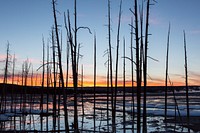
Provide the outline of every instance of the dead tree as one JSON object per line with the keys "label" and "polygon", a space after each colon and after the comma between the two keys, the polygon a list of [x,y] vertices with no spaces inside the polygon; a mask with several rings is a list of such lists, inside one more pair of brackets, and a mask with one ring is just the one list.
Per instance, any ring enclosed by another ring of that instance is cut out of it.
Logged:
{"label": "dead tree", "polygon": [[[50,80],[49,82],[50,76],[50,69],[48,61],[49,63],[49,44],[47,44],[47,65],[46,66],[47,72],[46,76],[47,74],[46,81],[46,91],[47,89],[46,94],[47,92],[46,97],[46,107],[47,113],[46,111],[47,115],[49,112],[49,104],[48,106],[49,102],[49,84]],[[48,116],[46,118],[46,131],[48,131]]]}
{"label": "dead tree", "polygon": [[[126,122],[125,124],[126,120],[125,113],[125,102],[126,104],[125,99],[126,101],[125,96],[125,92],[126,90],[125,79],[126,81],[125,76],[125,58],[123,60],[123,127],[124,133],[126,132],[125,126]],[[125,57],[125,38],[123,44],[124,44],[123,47],[123,51],[124,55],[123,56]]]}
{"label": "dead tree", "polygon": [[[84,109],[84,99],[83,95],[84,89],[83,91],[84,84],[84,80],[83,82],[84,78],[83,70],[83,66],[82,64],[81,71],[81,92],[82,90],[81,97],[82,108],[82,112],[83,118],[85,114]],[[83,121],[82,120],[82,122],[83,122]]]}
{"label": "dead tree", "polygon": [[[23,71],[24,79],[23,94],[23,111],[22,109],[23,113],[26,113],[26,109],[28,108],[26,108],[27,100],[27,90],[26,92],[27,88],[27,84],[29,71],[31,67],[31,64],[28,59],[24,61],[23,66]],[[25,130],[26,125],[25,121],[26,123],[26,115],[24,115],[22,116],[23,126],[23,130]]]}
{"label": "dead tree", "polygon": [[45,68],[44,64],[45,60],[45,47],[44,38],[42,38],[43,46],[43,53],[42,68],[42,85],[40,93],[41,92],[40,106],[41,114],[41,119],[40,117],[41,123],[41,132],[43,129],[43,123],[42,125],[43,121],[43,106],[44,100],[43,102],[44,96],[43,92],[44,94],[44,86],[45,72]]}
{"label": "dead tree", "polygon": [[93,106],[94,110],[94,114],[92,115],[94,115],[93,120],[94,118],[94,132],[96,132],[96,119],[95,121],[96,117],[96,110],[95,112],[96,104],[96,35],[94,35],[94,108]]}
{"label": "dead tree", "polygon": [[45,47],[44,38],[42,38],[43,46],[43,55],[42,68],[42,83],[41,94],[40,107],[41,113],[43,113],[43,98],[44,100],[43,96],[44,84],[45,68],[44,64],[45,60]]}
{"label": "dead tree", "polygon": [[24,107],[26,110],[26,92],[27,94],[26,89],[28,88],[26,88],[28,84],[27,83],[28,79],[28,75],[31,67],[31,64],[28,59],[24,61],[23,65],[24,67],[22,68],[24,68],[23,72],[24,76],[24,85],[25,89],[24,90],[24,99],[23,104],[24,102]]}
{"label": "dead tree", "polygon": [[7,87],[6,87],[9,74],[10,58],[11,60],[10,56],[10,52],[9,54],[10,50],[10,45],[8,41],[7,45],[6,56],[5,63],[4,74],[3,83],[4,83],[3,87],[3,91],[1,95],[0,110],[0,112],[4,113],[6,111],[7,101]]}
{"label": "dead tree", "polygon": [[132,124],[133,122],[132,127],[133,131],[134,129],[134,122],[135,112],[134,105],[135,107],[134,103],[135,99],[134,101],[134,70],[133,55],[133,18],[131,18],[131,25],[130,23],[131,27],[131,34],[130,32],[131,36],[131,61],[132,59],[131,64],[131,80],[132,94]]}
{"label": "dead tree", "polygon": [[66,50],[67,48],[66,61],[66,90],[68,88],[69,74],[69,42],[67,40],[67,46]]}
{"label": "dead tree", "polygon": [[[77,39],[75,39],[73,40],[72,30],[71,25],[69,11],[68,9],[68,28],[66,22],[66,17],[65,20],[65,26],[67,33],[67,37],[70,45],[71,53],[72,70],[73,78],[74,95],[74,125],[73,129],[74,127],[74,132],[79,132],[78,129],[78,118],[77,101],[77,94],[78,76],[77,69],[78,71],[77,66],[78,68],[77,63]],[[77,37],[77,33],[76,18],[76,0],[75,1],[75,29],[74,33],[75,38]]]}
{"label": "dead tree", "polygon": [[135,30],[135,34],[136,50],[136,72],[137,88],[137,132],[140,133],[141,129],[141,121],[140,117],[141,113],[141,82],[140,67],[140,56],[139,58],[140,53],[139,40],[139,33],[138,18],[138,1],[136,0],[134,0],[134,4],[135,4],[134,8],[134,12],[133,12],[135,19],[135,24],[134,28]]}
{"label": "dead tree", "polygon": [[[187,126],[189,126],[190,120],[190,115],[189,112],[190,114],[189,109],[189,99],[188,90],[189,92],[188,83],[188,73],[187,58],[187,53],[186,42],[186,38],[185,31],[183,31],[184,35],[184,46],[185,60],[185,82],[186,86],[185,84],[186,88],[186,98],[187,112]],[[188,132],[190,132],[190,130],[188,127]]]}
{"label": "dead tree", "polygon": [[47,81],[46,79],[47,93],[47,112],[48,114],[48,109],[49,109],[48,105],[49,99],[49,91],[48,93],[49,89],[49,86],[50,82],[49,84],[50,80],[49,82],[50,76],[50,69],[48,61],[49,63],[49,46],[47,43],[47,63],[46,67],[47,71],[47,79],[46,77]]}
{"label": "dead tree", "polygon": [[168,33],[167,42],[167,47],[166,62],[166,68],[165,83],[165,115],[164,113],[165,117],[165,121],[167,118],[167,104],[168,90],[168,60],[169,48],[170,34],[170,23],[169,25]]}
{"label": "dead tree", "polygon": [[73,52],[74,52],[73,54],[74,58],[73,73],[74,89],[74,127],[75,133],[79,132],[78,129],[78,117],[77,102],[77,92],[78,78],[78,74],[77,69],[78,65],[77,64],[77,54],[76,56],[77,50],[77,45],[78,47],[77,38],[77,29],[78,31],[77,26],[77,3],[76,5],[77,1],[75,0],[74,1],[74,48]]}
{"label": "dead tree", "polygon": [[54,90],[53,99],[53,129],[55,132],[56,128],[56,79],[57,81],[56,76],[56,58],[55,60],[56,56],[55,52],[56,54],[55,48],[54,33],[53,29],[54,30],[52,27],[52,47],[53,61],[53,82],[54,80],[53,85]]}
{"label": "dead tree", "polygon": [[13,112],[14,98],[15,97],[13,91],[14,91],[14,87],[15,73],[15,66],[16,60],[15,55],[14,53],[12,64],[13,62],[12,71],[12,85],[11,98],[11,112]]}
{"label": "dead tree", "polygon": [[110,5],[110,0],[108,0],[108,43],[109,49],[108,47],[109,52],[110,64],[109,63],[110,71],[110,80],[111,96],[111,102],[112,118],[112,132],[116,132],[115,117],[114,101],[114,94],[113,90],[114,92],[113,85],[113,78],[112,63],[112,53],[111,38],[111,20]]}
{"label": "dead tree", "polygon": [[[110,54],[106,54],[108,55],[107,66],[107,92],[106,90],[107,96],[107,108],[106,109],[107,113],[106,111],[107,115],[107,130],[109,133],[109,99],[110,89],[109,84],[110,84],[109,80],[110,72],[109,65],[110,63],[109,58],[110,60],[109,55]],[[108,51],[108,50],[107,49],[107,51]]]}
{"label": "dead tree", "polygon": [[[79,55],[77,39],[77,33],[79,29],[88,29],[89,33],[91,33],[90,29],[87,27],[77,27],[77,15],[76,0],[74,0],[74,30],[73,28],[74,34],[72,34],[72,31],[70,19],[69,10],[68,11],[68,27],[65,19],[65,26],[67,33],[67,37],[70,45],[71,53],[72,70],[73,79],[74,95],[74,132],[79,132],[78,127],[78,118],[77,101],[77,97],[78,81],[78,60],[80,55]],[[78,51],[78,56],[77,54]]]}
{"label": "dead tree", "polygon": [[150,4],[150,0],[147,0],[146,15],[146,20],[145,35],[145,41],[144,56],[143,68],[144,84],[144,89],[143,104],[143,133],[147,133],[147,125],[146,125],[147,123],[146,120],[147,122],[146,117],[147,117],[146,114],[146,94],[147,78],[147,64],[148,52],[147,54],[148,48],[148,44],[149,28],[149,14]]}
{"label": "dead tree", "polygon": [[112,121],[115,121],[116,115],[116,108],[117,94],[118,80],[118,60],[119,52],[119,48],[120,38],[119,40],[120,36],[120,30],[121,22],[122,8],[121,10],[122,6],[122,0],[120,2],[120,7],[118,21],[117,37],[117,41],[116,56],[116,63],[115,70],[116,68],[115,79],[115,90],[114,91],[115,95],[113,96],[115,96],[114,101],[114,117],[113,115],[114,120]]}
{"label": "dead tree", "polygon": [[59,76],[59,81],[61,82],[61,86],[63,91],[63,104],[64,108],[65,124],[65,128],[66,132],[69,132],[68,117],[67,111],[66,94],[65,90],[63,73],[62,66],[62,60],[61,51],[59,38],[58,27],[56,15],[55,2],[55,0],[52,0],[53,9],[54,21],[55,30],[56,36],[56,40],[58,55],[59,72],[60,75]]}

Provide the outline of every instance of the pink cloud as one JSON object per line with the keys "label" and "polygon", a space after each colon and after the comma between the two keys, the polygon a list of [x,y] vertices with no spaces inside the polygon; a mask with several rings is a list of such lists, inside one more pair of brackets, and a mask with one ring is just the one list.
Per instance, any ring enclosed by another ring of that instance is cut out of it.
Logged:
{"label": "pink cloud", "polygon": [[6,55],[4,54],[0,54],[0,61],[4,60],[6,57]]}
{"label": "pink cloud", "polygon": [[[122,23],[130,23],[131,21],[131,17],[133,16],[128,15],[124,15],[123,17],[123,14],[121,19]],[[118,18],[117,17],[117,19],[118,19]],[[117,21],[118,23],[118,20]]]}
{"label": "pink cloud", "polygon": [[154,17],[150,17],[149,22],[151,23],[149,24],[155,25],[159,25],[161,23],[159,19],[158,21],[158,19]]}
{"label": "pink cloud", "polygon": [[189,31],[190,34],[200,34],[200,29],[197,29]]}

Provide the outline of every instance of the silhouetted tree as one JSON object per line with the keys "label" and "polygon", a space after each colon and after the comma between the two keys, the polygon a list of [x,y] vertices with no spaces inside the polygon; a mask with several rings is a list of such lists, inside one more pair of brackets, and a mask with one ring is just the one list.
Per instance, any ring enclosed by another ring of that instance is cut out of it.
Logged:
{"label": "silhouetted tree", "polygon": [[[109,58],[110,60],[109,55],[107,52],[108,57],[107,64],[107,92],[106,90],[107,96],[107,107],[106,105],[107,109],[106,107],[107,115],[107,129],[109,133],[109,100],[110,88],[109,86],[110,82],[109,83],[110,70],[109,65],[110,63]],[[108,53],[108,50],[107,51]]]}
{"label": "silhouetted tree", "polygon": [[[126,90],[125,79],[126,81],[125,76],[125,59],[124,57],[123,59],[123,127],[124,133],[126,132],[125,126],[126,122],[125,124],[126,121],[125,112],[126,111],[125,108],[126,105],[124,104],[126,103],[125,100],[126,100],[125,97],[125,92]],[[124,37],[123,44],[123,53],[124,55],[123,56],[125,57],[125,39]]]}
{"label": "silhouetted tree", "polygon": [[131,34],[130,32],[131,36],[131,80],[132,94],[132,127],[134,133],[134,122],[135,112],[134,105],[135,107],[134,103],[135,99],[134,101],[134,69],[133,54],[133,18],[131,18],[131,25],[130,23],[131,27]]}
{"label": "silhouetted tree", "polygon": [[0,110],[0,112],[4,113],[6,111],[7,101],[7,88],[6,86],[9,74],[9,67],[11,62],[10,59],[11,59],[10,52],[10,45],[8,41],[7,45],[6,56],[5,63],[4,74],[3,83],[4,83],[3,87],[3,91],[1,95]]}
{"label": "silhouetted tree", "polygon": [[60,81],[63,92],[63,101],[65,121],[65,128],[66,132],[69,132],[68,117],[67,110],[67,106],[66,99],[67,99],[64,87],[65,87],[64,84],[64,80],[62,67],[62,63],[61,50],[60,44],[58,31],[58,27],[56,15],[55,2],[55,0],[52,0],[53,9],[54,21],[55,30],[56,36],[56,43],[57,41],[56,45],[57,43],[58,56],[59,72],[59,81]]}
{"label": "silhouetted tree", "polygon": [[140,127],[141,121],[140,117],[141,113],[141,81],[140,68],[141,70],[140,65],[140,60],[139,56],[140,52],[139,41],[139,33],[138,18],[138,1],[136,0],[134,2],[135,5],[134,8],[135,25],[135,35],[136,51],[136,72],[137,88],[137,132],[140,133],[141,129],[141,125]]}
{"label": "silhouetted tree", "polygon": [[143,67],[144,83],[144,89],[143,104],[143,133],[147,133],[146,116],[146,94],[147,78],[147,62],[148,54],[147,52],[148,48],[148,44],[149,28],[149,14],[150,4],[150,0],[147,0],[146,15],[146,20],[145,35],[145,42],[144,57]]}
{"label": "silhouetted tree", "polygon": [[56,76],[56,58],[55,60],[56,56],[55,46],[56,48],[55,44],[54,35],[54,30],[52,27],[52,39],[51,37],[52,41],[52,47],[53,61],[53,86],[54,90],[53,99],[53,129],[55,132],[56,128],[56,79],[57,81]]}
{"label": "silhouetted tree", "polygon": [[166,62],[166,68],[165,83],[165,115],[164,113],[165,117],[165,121],[167,118],[167,103],[168,89],[168,60],[169,48],[170,34],[170,23],[169,25],[168,33],[167,42],[167,47]]}
{"label": "silhouetted tree", "polygon": [[14,91],[14,87],[15,73],[15,66],[16,60],[15,55],[14,53],[12,64],[13,64],[12,67],[12,83],[13,87],[12,85],[11,98],[11,112],[13,112],[14,98],[15,97],[13,91]]}
{"label": "silhouetted tree", "polygon": [[111,38],[111,20],[110,5],[110,0],[108,0],[108,43],[109,49],[108,47],[109,52],[110,64],[109,63],[110,71],[110,80],[111,96],[111,102],[112,118],[112,132],[115,132],[116,131],[115,122],[115,116],[114,101],[114,94],[113,89],[114,91],[113,86],[113,78],[112,74],[113,76],[112,71],[112,53]]}
{"label": "silhouetted tree", "polygon": [[114,107],[114,112],[115,112],[113,117],[114,117],[115,120],[116,116],[116,108],[117,94],[118,80],[118,60],[119,52],[119,48],[120,38],[119,40],[120,36],[120,30],[121,22],[122,8],[121,10],[122,6],[122,0],[120,2],[120,6],[118,20],[117,36],[117,43],[116,48],[117,46],[116,51],[116,63],[115,70],[116,68],[115,72],[116,70],[115,77],[115,89],[114,94],[115,92]]}
{"label": "silhouetted tree", "polygon": [[94,108],[93,106],[94,110],[94,114],[92,115],[94,115],[93,120],[94,118],[94,132],[96,132],[96,119],[95,121],[96,117],[96,110],[95,112],[96,104],[96,35],[94,35]]}
{"label": "silhouetted tree", "polygon": [[[83,70],[83,66],[82,64],[81,71],[81,92],[82,90],[81,97],[82,108],[82,112],[83,118],[85,114],[84,109],[84,100],[83,93],[84,89],[83,91],[84,84],[84,80],[83,82],[84,78]],[[83,122],[83,121],[82,120],[82,122]]]}
{"label": "silhouetted tree", "polygon": [[42,89],[41,87],[42,91],[41,89],[41,95],[40,108],[42,111],[43,114],[43,94],[44,86],[44,82],[45,76],[44,78],[45,74],[45,65],[44,67],[45,61],[45,47],[44,38],[42,38],[43,46],[43,54],[42,67]]}
{"label": "silhouetted tree", "polygon": [[[186,42],[186,38],[185,31],[183,31],[184,35],[184,46],[185,60],[185,82],[186,86],[185,84],[186,88],[186,98],[187,112],[187,126],[189,126],[190,119],[190,115],[189,112],[190,114],[189,109],[189,99],[188,90],[189,92],[188,83],[188,73],[187,58],[187,53]],[[188,127],[188,132],[190,132],[190,130]]]}

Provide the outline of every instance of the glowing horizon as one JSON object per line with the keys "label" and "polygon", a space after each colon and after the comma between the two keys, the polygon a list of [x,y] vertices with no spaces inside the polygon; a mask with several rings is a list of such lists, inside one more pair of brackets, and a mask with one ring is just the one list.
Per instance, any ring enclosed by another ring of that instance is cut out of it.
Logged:
{"label": "glowing horizon", "polygon": [[[29,75],[27,79],[27,86],[42,86],[42,74],[35,74],[31,80],[31,76]],[[97,76],[97,80],[96,85],[98,87],[107,87],[107,82],[106,77],[104,78],[101,76]],[[165,86],[165,80],[159,81],[148,80],[147,86]],[[94,83],[93,78],[88,78],[83,79],[83,87],[93,87],[94,85]],[[18,85],[22,85],[22,79],[21,75],[14,77],[14,84]],[[170,85],[168,82],[168,86],[181,86],[185,86],[185,82],[183,81],[174,81],[172,85]],[[132,85],[131,80],[126,80],[125,86],[127,87],[131,87]],[[199,84],[191,81],[189,79],[189,86],[199,86]],[[73,87],[73,83],[71,79],[69,77],[68,86],[69,87]],[[123,80],[118,80],[118,87],[123,87]],[[10,84],[12,84],[12,78],[10,75],[8,79],[7,78],[7,83]],[[46,76],[45,74],[44,84],[45,88],[47,85]],[[0,78],[0,83],[3,83],[3,77]],[[115,81],[114,83],[115,78],[113,78],[113,87],[115,87]],[[52,87],[53,87],[53,83],[49,83],[49,86]],[[136,87],[136,81],[134,81],[134,87]],[[78,83],[78,87],[81,87],[81,85],[82,84]],[[58,87],[58,82],[56,86]],[[63,80],[66,81],[66,78]],[[65,85],[66,87],[66,83],[65,81]],[[109,85],[110,87],[110,82]],[[142,85],[143,87],[143,82]],[[80,78],[79,80],[81,80]]]}

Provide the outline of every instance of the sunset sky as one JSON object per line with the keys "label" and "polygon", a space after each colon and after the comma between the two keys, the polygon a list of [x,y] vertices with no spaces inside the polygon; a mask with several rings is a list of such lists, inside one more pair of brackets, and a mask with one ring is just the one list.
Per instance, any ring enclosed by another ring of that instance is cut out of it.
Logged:
{"label": "sunset sky", "polygon": [[[169,76],[174,85],[184,85],[184,63],[183,30],[185,30],[186,35],[188,58],[188,65],[189,85],[200,85],[200,51],[200,16],[199,12],[200,0],[157,0],[156,4],[150,8],[150,23],[149,32],[152,34],[149,38],[149,47],[148,52],[150,56],[160,61],[156,62],[150,59],[148,61],[148,65],[149,85],[164,85],[165,75],[165,64],[166,52],[167,36],[169,21],[171,24],[170,48],[169,55]],[[51,29],[54,23],[51,0],[0,0],[0,73],[2,78],[5,63],[6,47],[8,40],[10,44],[10,53],[11,55],[15,54],[17,59],[16,66],[16,74],[20,72],[22,62],[28,58],[33,65],[34,73],[39,73],[42,71],[35,71],[42,63],[42,36],[45,40],[45,44],[50,43],[48,40],[50,39]],[[107,56],[103,56],[105,51],[108,47],[107,19],[107,0],[77,0],[78,26],[86,26],[90,28],[93,34],[89,34],[87,30],[80,30],[78,33],[78,41],[82,46],[80,53],[84,56],[80,61],[81,66],[83,63],[84,71],[84,85],[87,86],[93,84],[93,37],[95,31],[97,38],[97,65],[98,85],[105,84],[107,68],[104,64],[107,60]],[[126,56],[130,56],[130,28],[129,24],[133,15],[129,10],[129,8],[134,9],[134,0],[123,0],[122,9],[122,21],[120,34],[119,75],[119,80],[122,80],[122,69],[123,43],[123,36],[126,40]],[[73,24],[73,12],[74,0],[57,0],[57,15],[60,32],[63,36],[63,68],[65,71],[66,61],[66,56],[65,52],[66,48],[66,32],[64,26],[64,13],[69,9]],[[111,17],[113,57],[115,61],[117,28],[119,7],[120,0],[111,0]],[[126,77],[127,85],[129,85],[131,78],[130,61],[126,60]],[[114,60],[112,64],[116,64]]]}

